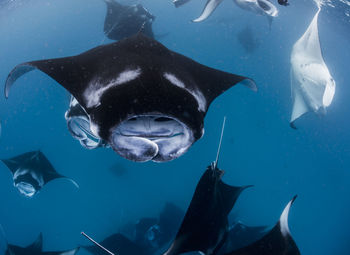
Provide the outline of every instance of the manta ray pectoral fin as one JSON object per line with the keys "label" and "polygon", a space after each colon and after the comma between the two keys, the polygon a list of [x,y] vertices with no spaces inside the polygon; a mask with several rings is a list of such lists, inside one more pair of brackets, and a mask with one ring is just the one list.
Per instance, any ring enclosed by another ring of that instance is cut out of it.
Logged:
{"label": "manta ray pectoral fin", "polygon": [[89,74],[88,70],[82,65],[78,64],[75,57],[67,57],[63,58],[51,59],[28,62],[17,65],[10,73],[7,78],[5,85],[5,97],[8,98],[10,89],[18,78],[27,73],[35,69],[38,69],[48,75],[60,84],[72,94],[80,103],[81,97],[79,94],[82,88],[81,85],[85,81]]}
{"label": "manta ray pectoral fin", "polygon": [[173,0],[173,5],[174,3],[175,7],[179,7],[190,1],[191,0]]}
{"label": "manta ray pectoral fin", "polygon": [[80,189],[80,187],[78,183],[72,179],[68,177],[64,176],[61,176],[61,178],[62,178],[69,181],[70,182],[78,189]]}
{"label": "manta ray pectoral fin", "polygon": [[37,251],[41,251],[42,250],[43,236],[41,232],[35,242],[28,246],[28,249]]}
{"label": "manta ray pectoral fin", "polygon": [[297,195],[295,195],[292,199],[287,205],[284,209],[280,217],[279,221],[281,232],[283,236],[287,236],[290,235],[290,232],[288,224],[288,218],[290,209],[292,204],[293,204],[297,197]]}
{"label": "manta ray pectoral fin", "polygon": [[309,111],[309,108],[306,103],[303,97],[303,96],[299,90],[300,89],[295,88],[293,92],[294,98],[294,103],[291,118],[290,122],[290,126],[295,129],[296,129],[295,125],[294,124],[295,120],[297,119],[304,114]]}
{"label": "manta ray pectoral fin", "polygon": [[217,7],[222,1],[223,0],[208,0],[200,16],[192,21],[195,22],[200,22],[208,18],[214,11]]}
{"label": "manta ray pectoral fin", "polygon": [[182,66],[191,73],[191,77],[192,76],[201,92],[205,96],[206,102],[206,107],[209,107],[209,105],[214,99],[233,86],[240,83],[246,86],[254,91],[257,91],[257,87],[253,79],[246,77],[222,71],[200,64],[184,56],[178,54],[176,56],[176,60],[180,66]]}

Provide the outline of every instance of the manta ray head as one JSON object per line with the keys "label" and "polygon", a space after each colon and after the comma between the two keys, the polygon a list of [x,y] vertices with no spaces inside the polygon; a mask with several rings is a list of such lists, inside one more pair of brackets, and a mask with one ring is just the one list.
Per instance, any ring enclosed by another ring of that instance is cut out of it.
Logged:
{"label": "manta ray head", "polygon": [[187,125],[175,118],[157,113],[159,114],[149,114],[132,116],[118,125],[112,128],[111,134],[109,142],[115,151],[123,157],[134,161],[138,161],[142,162],[152,160],[157,162],[173,160],[185,153],[195,140],[193,133]]}
{"label": "manta ray head", "polygon": [[27,197],[32,197],[41,189],[44,184],[42,177],[33,172],[28,169],[23,168],[19,168],[15,173],[13,177],[14,183],[14,185],[21,194]]}

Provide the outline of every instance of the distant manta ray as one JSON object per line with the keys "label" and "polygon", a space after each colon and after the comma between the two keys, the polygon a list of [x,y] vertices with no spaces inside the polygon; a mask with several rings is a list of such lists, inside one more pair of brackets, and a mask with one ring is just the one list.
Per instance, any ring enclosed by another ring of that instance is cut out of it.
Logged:
{"label": "distant manta ray", "polygon": [[62,175],[57,172],[49,161],[41,151],[32,151],[7,159],[3,159],[1,160],[10,170],[13,176],[13,181],[16,188],[21,194],[27,197],[32,197],[42,189],[44,185],[53,180],[59,178],[63,178],[67,179],[71,182],[78,188],[79,188],[78,184],[73,180]]}
{"label": "distant manta ray", "polygon": [[336,84],[329,71],[327,66],[324,61],[322,54],[318,31],[318,17],[321,9],[320,6],[308,28],[299,40],[294,44],[291,55],[291,90],[294,103],[290,121],[290,125],[292,128],[296,128],[294,122],[301,116],[310,111],[318,113],[325,113],[325,108],[331,105],[335,92]]}
{"label": "distant manta ray", "polygon": [[90,130],[95,137],[104,141],[114,149],[118,154],[127,159],[139,162],[143,162],[151,160],[159,162],[172,160],[184,154],[194,142],[201,138],[204,133],[204,118],[212,101],[226,90],[240,82],[254,90],[257,90],[254,81],[250,78],[221,71],[199,64],[191,59],[170,50],[157,41],[139,33],[134,36],[111,44],[99,46],[77,56],[28,62],[17,65],[8,76],[5,87],[5,95],[7,99],[11,87],[17,79],[27,72],[38,69],[50,76],[70,92],[85,111],[90,122]]}
{"label": "distant manta ray", "polygon": [[154,39],[154,36],[152,28],[152,24],[155,18],[156,17],[151,14],[140,4],[128,6],[123,5],[114,0],[103,0],[107,5],[107,12],[104,24],[104,32],[106,36],[110,39],[115,40],[120,40],[133,35],[141,30],[146,35]]}
{"label": "distant manta ray", "polygon": [[[271,19],[272,17],[276,17],[278,15],[278,11],[276,7],[269,1],[271,0],[233,0],[240,8],[253,12],[260,15],[264,15],[268,17],[269,18],[269,22],[271,23]],[[208,0],[203,10],[199,17],[193,20],[193,22],[200,22],[206,20],[214,11],[220,4],[223,0]],[[173,0],[174,6],[178,7],[190,1],[191,0]]]}
{"label": "distant manta ray", "polygon": [[26,247],[16,246],[18,245],[7,244],[7,249],[5,253],[5,255],[75,255],[79,250],[79,248],[63,251],[42,251],[43,241],[42,233],[40,233],[40,234],[36,241],[34,242],[30,245]]}

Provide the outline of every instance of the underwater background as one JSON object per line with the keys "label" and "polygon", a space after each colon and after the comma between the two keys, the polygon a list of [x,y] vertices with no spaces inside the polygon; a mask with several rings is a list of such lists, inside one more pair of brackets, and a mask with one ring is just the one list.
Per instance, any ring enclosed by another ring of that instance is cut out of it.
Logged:
{"label": "underwater background", "polygon": [[[333,102],[324,116],[309,113],[296,122],[298,130],[290,129],[289,122],[292,105],[290,89],[290,55],[293,44],[303,34],[318,9],[312,0],[291,0],[288,7],[278,6],[279,16],[274,19],[270,30],[266,17],[258,16],[240,9],[231,1],[224,1],[207,21],[197,24],[189,21],[199,15],[205,1],[195,0],[176,10],[170,0],[146,0],[142,1],[123,1],[127,3],[141,2],[156,18],[153,27],[156,38],[167,47],[210,67],[254,78],[258,88],[257,94],[238,84],[216,99],[211,106],[205,119],[205,135],[180,158],[166,163],[136,163],[123,159],[110,149],[85,150],[68,132],[64,115],[68,108],[70,96],[66,90],[46,75],[36,70],[17,81],[8,100],[0,96],[0,119],[2,126],[0,141],[0,158],[8,158],[25,152],[39,149],[44,152],[59,173],[71,177],[80,184],[79,190],[68,182],[60,179],[49,183],[32,199],[22,197],[13,186],[11,173],[4,164],[0,163],[0,221],[9,242],[25,246],[33,242],[41,231],[44,236],[44,250],[64,250],[88,243],[79,233],[84,230],[98,240],[118,231],[123,224],[147,216],[157,216],[166,202],[170,201],[186,210],[198,180],[206,168],[215,158],[223,116],[227,119],[219,166],[225,173],[223,180],[230,185],[255,185],[242,193],[232,213],[247,225],[274,225],[286,204],[297,193],[298,197],[292,208],[289,219],[290,230],[302,254],[307,255],[350,254],[350,88],[348,83],[350,51],[350,2],[346,0],[328,1],[322,8],[318,22],[321,45],[325,61],[337,85]],[[15,65],[26,61],[75,55],[102,44],[112,42],[103,35],[103,24],[106,11],[105,3],[100,0],[27,0],[23,1],[0,1],[0,85],[4,86],[7,75]],[[237,34],[248,26],[256,43],[246,50],[237,38]],[[5,248],[5,238],[0,236],[1,255]],[[89,254],[82,249],[78,254]]]}

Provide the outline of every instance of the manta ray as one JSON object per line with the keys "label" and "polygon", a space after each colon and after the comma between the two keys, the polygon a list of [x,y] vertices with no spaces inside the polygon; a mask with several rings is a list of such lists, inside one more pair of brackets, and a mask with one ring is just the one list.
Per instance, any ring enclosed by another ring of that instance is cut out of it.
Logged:
{"label": "manta ray", "polygon": [[228,185],[221,180],[224,172],[217,167],[218,160],[225,123],[224,119],[216,161],[211,164],[202,175],[197,185],[191,201],[180,227],[174,240],[164,255],[175,255],[190,252],[200,252],[205,255],[216,254],[221,248],[227,239],[229,226],[228,221],[228,215],[235,204],[242,191],[251,186],[247,186],[237,187]]}
{"label": "manta ray", "polygon": [[5,253],[5,255],[74,255],[78,252],[79,248],[63,251],[45,251],[47,252],[42,251],[42,245],[43,241],[42,233],[40,233],[40,234],[36,241],[34,242],[30,245],[26,247],[16,246],[18,245],[7,244],[7,249]]}
{"label": "manta ray", "polygon": [[[264,15],[268,17],[270,24],[271,22],[273,17],[275,17],[278,15],[278,11],[276,7],[268,0],[233,0],[240,8],[253,12],[259,15]],[[201,22],[207,19],[214,11],[220,4],[223,0],[208,0],[203,10],[199,17],[191,21],[196,22]],[[191,0],[173,0],[175,7],[178,7],[190,1]]]}
{"label": "manta ray", "polygon": [[[230,225],[227,238],[222,249],[221,249],[219,254],[230,252],[234,250],[238,250],[240,248],[247,246],[255,241],[259,240],[265,234],[266,234],[267,227],[265,226],[249,226],[245,224],[244,225],[241,221],[237,221]],[[220,252],[223,251],[225,252]]]}
{"label": "manta ray", "polygon": [[[142,246],[131,240],[119,233],[117,233],[108,237],[99,243],[102,246],[109,251],[114,254],[123,255],[152,255],[151,251],[146,248],[147,247]],[[105,250],[100,248],[100,246],[90,245],[92,246],[82,246],[90,253],[96,255],[103,255],[108,254]]]}
{"label": "manta ray", "polygon": [[140,4],[128,6],[123,5],[114,0],[104,0],[107,6],[107,13],[105,18],[104,27],[104,32],[106,36],[110,39],[115,40],[120,40],[133,35],[142,30],[144,34],[150,37],[154,38],[154,36],[152,28],[152,24],[155,18],[149,11]]}
{"label": "manta ray", "polygon": [[223,171],[217,168],[213,162],[207,169],[202,176],[198,183],[190,204],[179,230],[174,241],[164,255],[174,255],[189,252],[199,251],[206,255],[213,254],[220,250],[227,237],[228,231],[228,215],[232,209],[236,201],[243,190],[250,186],[236,187],[225,184],[222,180]]}
{"label": "manta ray", "polygon": [[90,122],[90,130],[95,137],[104,141],[116,152],[121,156],[132,161],[143,162],[149,161],[162,162],[172,160],[184,154],[194,142],[201,138],[204,133],[204,118],[212,101],[218,96],[237,83],[241,83],[256,91],[256,86],[253,80],[246,77],[217,70],[198,63],[189,58],[168,49],[157,41],[139,33],[133,36],[114,43],[97,47],[76,56],[27,62],[17,65],[10,73],[5,84],[5,96],[8,97],[10,89],[16,80],[27,72],[37,69],[47,74],[70,92],[85,111]]}
{"label": "manta ray", "polygon": [[4,159],[0,160],[9,168],[13,176],[14,185],[21,194],[27,197],[32,197],[36,194],[42,189],[44,185],[53,180],[59,178],[64,178],[68,180],[74,184],[78,188],[79,188],[78,184],[73,180],[62,175],[57,172],[49,161],[44,154],[40,151],[31,151],[8,159]]}
{"label": "manta ray", "polygon": [[321,8],[319,8],[308,28],[299,40],[294,44],[291,55],[291,87],[293,102],[294,100],[293,107],[290,123],[291,127],[295,128],[294,121],[309,111],[317,113],[321,113],[325,112],[325,108],[331,105],[335,92],[336,84],[329,71],[323,59],[318,32],[318,18]]}
{"label": "manta ray", "polygon": [[231,252],[224,254],[227,255],[289,255],[300,255],[300,252],[296,244],[291,235],[288,224],[288,219],[289,213],[291,206],[297,197],[295,196],[287,205],[284,209],[277,224],[260,239],[247,246]]}

